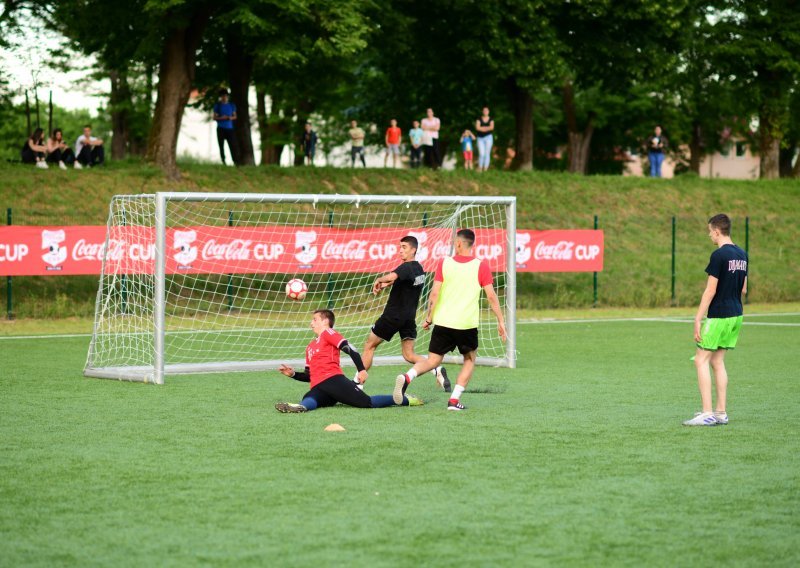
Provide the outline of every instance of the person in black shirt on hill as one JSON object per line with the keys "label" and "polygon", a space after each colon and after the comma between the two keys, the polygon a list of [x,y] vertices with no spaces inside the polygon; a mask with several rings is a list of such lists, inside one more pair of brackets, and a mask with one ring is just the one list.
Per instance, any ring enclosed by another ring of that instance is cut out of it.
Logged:
{"label": "person in black shirt on hill", "polygon": [[[363,355],[364,366],[368,370],[371,366],[376,348],[385,341],[390,341],[395,334],[399,333],[401,341],[402,355],[407,362],[414,364],[425,357],[415,354],[414,347],[417,332],[415,319],[420,297],[425,281],[425,273],[423,267],[415,258],[418,247],[418,239],[412,236],[404,236],[400,241],[400,256],[402,263],[392,271],[376,279],[372,288],[372,293],[377,294],[387,287],[392,287],[383,313],[372,327],[364,346]],[[446,392],[450,392],[451,386],[444,367],[440,366],[434,369],[434,374],[439,384]]]}
{"label": "person in black shirt on hill", "polygon": [[[726,404],[728,377],[724,362],[726,351],[735,348],[743,318],[742,294],[747,292],[748,254],[732,242],[730,235],[731,222],[727,215],[720,214],[711,218],[708,223],[709,236],[718,248],[712,254],[706,270],[708,280],[694,322],[694,337],[697,347],[695,362],[703,410],[682,424],[689,426],[707,426],[724,425],[728,423]],[[712,393],[709,363],[714,372],[717,398],[716,405],[712,412]]]}

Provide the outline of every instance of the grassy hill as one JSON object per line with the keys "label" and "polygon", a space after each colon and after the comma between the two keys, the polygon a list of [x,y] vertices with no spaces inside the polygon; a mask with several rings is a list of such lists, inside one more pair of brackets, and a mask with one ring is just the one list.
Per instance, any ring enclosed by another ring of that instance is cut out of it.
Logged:
{"label": "grassy hill", "polygon": [[[488,172],[482,175],[460,171],[358,170],[323,168],[228,168],[212,165],[183,165],[184,177],[178,182],[166,180],[157,169],[134,162],[124,162],[89,171],[40,170],[16,165],[0,165],[0,208],[13,208],[13,224],[105,224],[111,195],[163,191],[202,191],[298,193],[465,195],[517,195],[519,229],[591,228],[596,214],[606,239],[605,270],[599,276],[599,304],[605,306],[655,307],[671,305],[671,217],[676,216],[677,237],[676,294],[678,306],[697,303],[705,280],[703,269],[713,247],[706,235],[706,219],[717,212],[726,212],[734,220],[733,239],[744,246],[744,218],[750,217],[749,253],[751,257],[750,302],[800,301],[800,232],[797,221],[800,210],[800,180],[752,181],[709,180],[686,176],[671,180],[601,176],[586,177],[544,172]],[[18,317],[59,317],[91,314],[97,282],[95,277],[27,278],[14,278],[14,305]],[[592,275],[588,273],[568,274],[519,274],[519,307],[530,309],[590,306],[592,302]],[[5,285],[0,299],[5,307]]]}

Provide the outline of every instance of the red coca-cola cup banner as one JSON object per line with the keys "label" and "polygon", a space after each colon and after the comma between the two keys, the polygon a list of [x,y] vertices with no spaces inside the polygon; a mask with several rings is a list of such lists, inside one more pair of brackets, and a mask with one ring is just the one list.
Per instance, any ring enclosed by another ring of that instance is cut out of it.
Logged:
{"label": "red coca-cola cup banner", "polygon": [[[406,235],[414,235],[419,241],[417,257],[427,271],[433,270],[440,259],[452,254],[452,229],[373,228],[352,230],[327,228],[257,226],[253,227],[199,226],[168,230],[166,236],[166,273],[223,274],[362,272],[382,273],[392,269],[399,261],[399,239]],[[150,227],[128,226],[111,228],[106,242],[106,226],[11,226],[0,228],[0,276],[36,275],[75,275],[100,274],[104,258],[108,274],[154,273],[155,231]],[[564,231],[516,231],[516,259],[518,271],[540,272],[601,271],[603,264],[603,231],[568,230]],[[505,232],[498,229],[477,229],[474,251],[476,256],[487,261],[494,272],[506,270]]]}

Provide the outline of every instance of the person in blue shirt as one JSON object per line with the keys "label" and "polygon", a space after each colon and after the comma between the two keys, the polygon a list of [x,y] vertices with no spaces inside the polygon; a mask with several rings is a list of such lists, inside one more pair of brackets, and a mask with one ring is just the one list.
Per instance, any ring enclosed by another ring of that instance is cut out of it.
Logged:
{"label": "person in blue shirt", "polygon": [[213,105],[213,118],[217,123],[217,138],[219,146],[220,155],[222,163],[226,164],[224,145],[227,140],[232,160],[234,164],[238,164],[238,151],[234,133],[234,121],[237,120],[236,105],[229,101],[229,94],[227,89],[221,89],[219,92],[219,101]]}

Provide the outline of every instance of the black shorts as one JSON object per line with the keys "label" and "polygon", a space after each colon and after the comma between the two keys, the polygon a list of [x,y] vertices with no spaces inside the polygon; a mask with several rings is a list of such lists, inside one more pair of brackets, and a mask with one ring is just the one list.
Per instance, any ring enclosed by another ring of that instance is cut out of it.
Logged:
{"label": "black shorts", "polygon": [[462,355],[478,349],[478,329],[474,328],[461,330],[435,325],[432,332],[429,347],[429,352],[443,356],[457,348]]}
{"label": "black shorts", "polygon": [[407,320],[399,319],[382,315],[372,327],[372,332],[378,337],[386,341],[390,341],[395,334],[399,332],[401,340],[411,339],[414,340],[417,336],[416,324],[414,319]]}
{"label": "black shorts", "polygon": [[319,408],[334,406],[336,402],[360,408],[371,408],[372,404],[370,396],[357,387],[355,383],[343,375],[334,375],[318,384],[305,394],[303,398],[311,397],[317,401]]}

